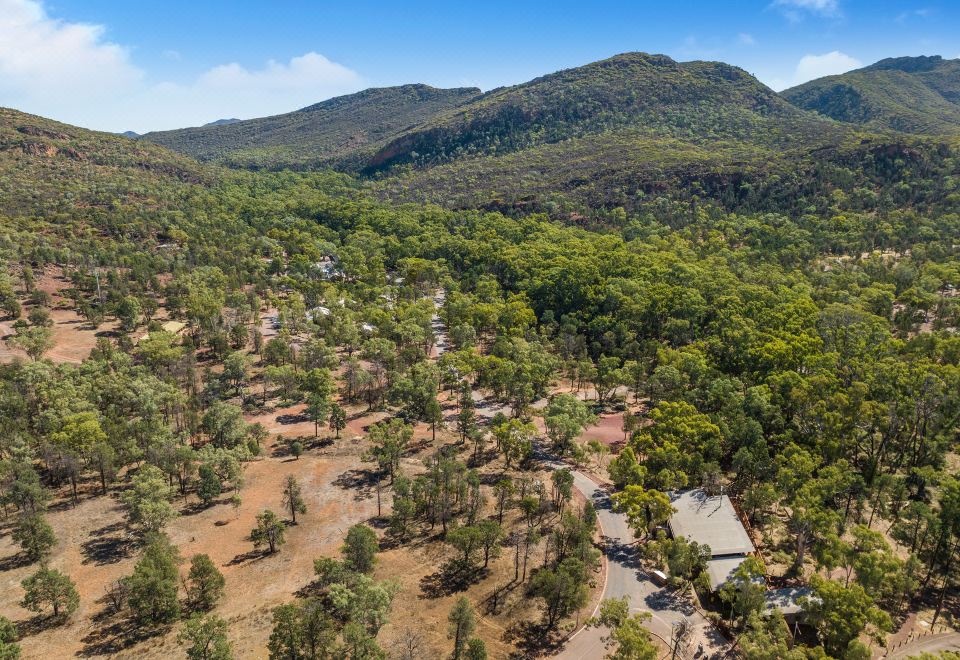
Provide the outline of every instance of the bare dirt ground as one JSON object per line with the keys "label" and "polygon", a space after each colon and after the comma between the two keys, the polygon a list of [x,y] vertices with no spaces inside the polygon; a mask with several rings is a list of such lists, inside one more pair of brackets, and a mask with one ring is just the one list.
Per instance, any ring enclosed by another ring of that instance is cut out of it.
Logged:
{"label": "bare dirt ground", "polygon": [[609,447],[619,447],[625,443],[623,429],[622,431],[624,414],[620,412],[614,413],[604,413],[599,416],[596,423],[586,428],[576,440],[581,443],[594,439],[599,440]]}
{"label": "bare dirt ground", "polygon": [[[165,529],[185,560],[181,570],[185,574],[189,558],[195,553],[207,553],[226,577],[226,594],[216,613],[230,623],[230,636],[238,658],[265,658],[273,607],[291,600],[313,580],[313,560],[322,556],[337,556],[348,526],[365,521],[382,531],[384,525],[376,520],[377,498],[362,458],[369,426],[387,416],[382,412],[368,412],[365,405],[347,406],[348,424],[336,441],[327,429],[320,428],[321,441],[314,441],[314,424],[302,416],[303,403],[246,414],[247,422],[260,422],[270,434],[261,457],[246,465],[239,509],[231,507],[228,493],[208,509],[199,508],[195,496],[175,501],[182,514]],[[176,640],[180,624],[149,634],[131,627],[124,617],[110,614],[104,594],[113,581],[132,573],[140,550],[127,529],[116,489],[104,497],[90,479],[82,485],[80,504],[72,505],[65,489],[59,493],[47,517],[59,538],[49,564],[72,577],[80,594],[80,607],[65,625],[53,626],[18,605],[23,593],[19,583],[38,568],[20,561],[6,521],[0,527],[0,613],[19,624],[23,657],[78,657],[158,658],[184,655]],[[516,624],[540,619],[538,604],[526,594],[526,585],[515,584],[512,551],[507,547],[478,578],[451,590],[438,585],[438,571],[454,553],[436,534],[396,547],[386,544],[375,577],[397,579],[401,585],[389,622],[379,636],[385,649],[405,630],[413,628],[424,633],[424,658],[448,656],[447,615],[456,598],[465,593],[474,604],[481,619],[476,634],[485,640],[491,658],[530,657],[524,646],[530,635]],[[38,276],[38,286],[52,294],[55,347],[48,355],[54,361],[81,362],[95,345],[98,334],[80,319],[59,292],[70,284],[54,271]],[[268,507],[286,518],[281,505],[281,483],[291,473],[301,482],[308,511],[287,531],[286,544],[274,556],[255,551],[249,537],[256,515]],[[422,460],[437,447],[457,441],[452,428],[457,406],[444,395],[445,416],[450,427],[433,432],[427,425],[419,424],[402,468],[409,475],[422,470]],[[622,438],[620,415],[607,415],[584,434],[583,439],[597,437],[609,442]],[[603,589],[603,572],[595,574],[590,602],[576,617],[582,622],[593,612]],[[502,468],[495,459],[481,468],[488,500],[493,501],[491,487]],[[288,455],[287,440],[301,438],[308,450],[297,460]],[[544,555],[544,541],[530,553],[530,569],[539,565]],[[17,353],[0,344],[0,362],[16,359]],[[389,488],[382,489],[383,515],[389,513]],[[505,523],[517,525],[516,512],[508,514]],[[111,331],[115,324],[105,322],[98,332]],[[534,475],[549,484],[549,471]],[[262,321],[266,336],[276,333]],[[494,514],[490,502],[483,515]],[[574,621],[562,624],[570,632]],[[471,452],[464,446],[462,459]]]}
{"label": "bare dirt ground", "polygon": [[[195,497],[181,503],[182,515],[167,527],[167,532],[186,560],[195,553],[208,553],[226,577],[226,595],[217,613],[229,621],[238,657],[253,658],[266,657],[266,641],[270,631],[270,608],[292,599],[294,593],[312,581],[314,558],[337,554],[346,528],[375,514],[375,502],[368,496],[347,495],[337,479],[357,465],[357,453],[340,443],[304,454],[299,460],[273,455],[274,446],[267,446],[267,457],[247,465],[240,509],[235,511],[224,495],[221,503],[197,512]],[[59,544],[49,563],[73,577],[81,596],[80,608],[66,626],[47,629],[17,604],[23,593],[18,583],[35,570],[36,566],[17,566],[16,551],[7,533],[0,540],[0,567],[16,566],[0,572],[0,613],[28,628],[21,643],[25,657],[109,656],[147,658],[182,654],[175,643],[175,630],[166,631],[130,648],[122,648],[129,641],[122,628],[111,630],[110,620],[102,620],[104,590],[112,581],[131,573],[138,553],[124,530],[123,510],[114,497],[89,496],[75,507],[59,502],[49,514],[49,521],[59,535]],[[254,551],[248,537],[257,513],[269,507],[281,514],[281,483],[291,473],[301,481],[308,509],[295,527],[288,528],[286,545],[276,554],[268,557]]]}
{"label": "bare dirt ground", "polygon": [[[52,327],[54,347],[44,356],[54,362],[80,363],[89,356],[91,350],[95,347],[98,336],[109,336],[116,328],[116,322],[105,322],[95,329],[73,309],[72,301],[63,297],[60,291],[71,286],[70,282],[63,277],[61,270],[50,267],[45,272],[37,275],[36,288],[51,294],[50,318],[55,323]],[[8,345],[6,341],[1,341],[0,346],[0,363],[8,363],[17,359],[28,360],[25,353]],[[0,320],[0,340],[14,336],[13,319]],[[23,311],[24,318],[31,307],[26,304]]]}
{"label": "bare dirt ground", "polygon": [[[313,580],[313,559],[337,555],[347,528],[358,521],[376,522],[376,492],[359,477],[370,466],[361,461],[368,426],[384,417],[384,413],[363,413],[363,407],[351,409],[349,422],[340,439],[309,450],[297,460],[288,456],[284,440],[302,436],[309,447],[314,435],[313,423],[299,418],[303,403],[247,417],[248,421],[262,423],[271,432],[263,457],[247,465],[239,510],[229,506],[227,493],[210,509],[198,509],[195,496],[176,500],[182,514],[166,530],[186,561],[195,553],[207,553],[226,577],[226,594],[216,613],[228,620],[237,658],[265,658],[273,607],[289,601]],[[141,640],[120,618],[110,616],[103,594],[113,581],[131,573],[140,552],[125,529],[123,509],[115,494],[100,496],[94,482],[86,482],[78,505],[72,507],[64,489],[47,517],[60,538],[49,564],[71,576],[80,592],[81,606],[65,626],[45,627],[45,621],[20,607],[21,583],[37,566],[20,564],[6,525],[0,532],[0,613],[21,625],[24,657],[77,657],[159,658],[183,654],[176,641],[179,624]],[[474,604],[481,619],[476,633],[486,641],[491,659],[515,655],[522,639],[512,627],[520,620],[539,620],[538,604],[525,594],[525,585],[513,584],[513,556],[507,547],[480,579],[465,585],[463,592],[433,588],[441,565],[452,556],[452,550],[436,535],[384,551],[375,577],[398,579],[402,587],[380,639],[386,649],[406,628],[415,628],[425,635],[424,657],[442,657],[450,652],[446,617],[455,599],[465,593]],[[276,555],[263,555],[247,540],[257,513],[269,507],[281,514],[281,483],[291,473],[301,482],[309,509],[287,533],[287,542]],[[455,442],[453,430],[439,429],[435,443],[427,425],[417,425],[411,450],[403,462],[404,472],[415,474],[434,447]],[[596,574],[594,595],[579,617],[584,621],[593,610],[602,588],[602,574]],[[531,551],[530,568],[540,565],[543,556],[543,544]],[[500,465],[494,460],[481,470],[485,475],[499,474]],[[389,511],[389,488],[382,489],[384,515]],[[500,588],[496,612],[489,612],[492,594]],[[514,511],[504,523],[516,524]],[[485,512],[492,516],[492,503]],[[321,437],[331,435],[321,428]],[[548,472],[538,476],[548,481]]]}

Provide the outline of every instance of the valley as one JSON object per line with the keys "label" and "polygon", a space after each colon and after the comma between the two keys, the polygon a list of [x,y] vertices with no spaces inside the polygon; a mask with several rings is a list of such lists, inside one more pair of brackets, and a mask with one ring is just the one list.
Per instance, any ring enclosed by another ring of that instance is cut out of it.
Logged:
{"label": "valley", "polygon": [[955,116],[957,59],[898,56],[776,92],[738,65],[631,51],[493,89],[408,84],[373,87],[262,118],[215,120],[193,128],[125,134],[93,131],[5,107],[0,118],[0,658],[395,659],[452,658],[851,660],[892,657],[955,658],[960,644],[960,434],[960,121]]}

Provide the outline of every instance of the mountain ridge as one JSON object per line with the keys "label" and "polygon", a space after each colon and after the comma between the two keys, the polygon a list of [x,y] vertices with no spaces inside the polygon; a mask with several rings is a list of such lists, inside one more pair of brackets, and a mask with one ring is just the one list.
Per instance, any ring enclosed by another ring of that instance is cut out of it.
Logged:
{"label": "mountain ridge", "polygon": [[783,91],[782,96],[799,108],[812,111],[839,121],[872,129],[889,129],[909,133],[933,135],[960,135],[960,59],[947,60],[939,56],[910,57],[886,58],[868,66],[842,74],[817,79]]}
{"label": "mountain ridge", "polygon": [[[423,168],[467,158],[502,155],[534,147],[620,130],[698,143],[727,139],[755,142],[766,135],[782,146],[802,136],[842,131],[827,120],[794,107],[743,69],[721,62],[678,62],[665,55],[632,52],[540,76],[530,81],[485,92],[472,88],[440,90],[421,84],[376,88],[324,101],[287,114],[229,124],[145,134],[144,138],[198,158],[240,168],[303,169],[325,167],[377,176],[394,168],[408,166]],[[772,125],[783,120],[790,130]]]}
{"label": "mountain ridge", "polygon": [[307,168],[337,165],[341,166],[359,153],[375,149],[401,131],[423,120],[480,94],[477,88],[441,89],[422,84],[410,84],[391,87],[373,88],[313,104],[292,112],[261,118],[143,134],[141,139],[159,144],[204,161],[213,161],[236,167],[255,169]]}

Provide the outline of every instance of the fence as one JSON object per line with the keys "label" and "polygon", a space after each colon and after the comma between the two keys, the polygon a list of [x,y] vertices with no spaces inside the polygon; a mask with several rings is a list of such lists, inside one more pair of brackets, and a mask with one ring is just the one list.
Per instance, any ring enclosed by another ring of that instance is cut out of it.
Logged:
{"label": "fence", "polygon": [[[881,657],[885,658],[889,657],[896,652],[916,642],[939,635],[957,634],[946,626],[936,625],[927,630],[911,631],[906,638],[902,639],[893,645],[887,647],[884,653]],[[958,635],[958,645],[960,645],[960,635]]]}

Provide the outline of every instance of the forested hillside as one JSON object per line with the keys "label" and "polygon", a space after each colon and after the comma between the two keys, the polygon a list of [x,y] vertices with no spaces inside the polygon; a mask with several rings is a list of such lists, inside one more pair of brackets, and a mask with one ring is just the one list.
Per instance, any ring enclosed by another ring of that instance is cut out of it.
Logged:
{"label": "forested hillside", "polygon": [[61,213],[68,217],[76,214],[109,212],[113,215],[122,215],[126,206],[140,213],[154,205],[164,205],[194,184],[209,183],[217,176],[193,160],[152,144],[110,134],[86,130],[5,108],[0,109],[0,212],[10,216],[44,215],[48,220]]}
{"label": "forested hillside", "polygon": [[960,59],[945,60],[938,56],[928,57],[906,57],[885,59],[867,67],[846,73],[814,80],[784,91],[782,96],[798,107],[813,111],[842,122],[855,124],[874,129],[890,129],[910,133],[937,135],[960,135]]}
{"label": "forested hillside", "polygon": [[627,128],[638,129],[650,137],[665,137],[699,144],[731,139],[749,144],[783,148],[803,143],[817,133],[831,130],[830,124],[799,111],[741,69],[719,62],[677,62],[664,55],[629,53],[581,67],[554,73],[520,85],[494,90],[467,105],[416,128],[391,142],[372,158],[367,168],[371,170],[407,163],[426,167],[472,156],[501,155],[545,144],[558,143],[568,139]]}
{"label": "forested hillside", "polygon": [[216,122],[202,127],[150,133],[141,136],[143,140],[153,142],[205,161],[211,160],[235,167],[259,169],[336,167],[346,169],[361,168],[369,156],[398,134],[452,108],[462,105],[480,94],[480,90],[472,88],[438,89],[425,85],[405,85],[397,87],[374,89],[332,99],[283,115],[242,121]]}

